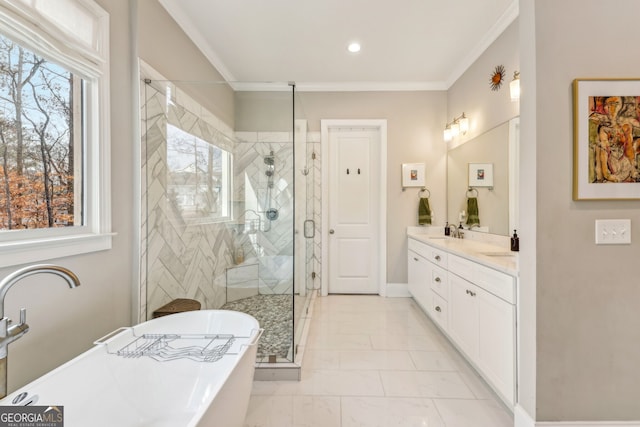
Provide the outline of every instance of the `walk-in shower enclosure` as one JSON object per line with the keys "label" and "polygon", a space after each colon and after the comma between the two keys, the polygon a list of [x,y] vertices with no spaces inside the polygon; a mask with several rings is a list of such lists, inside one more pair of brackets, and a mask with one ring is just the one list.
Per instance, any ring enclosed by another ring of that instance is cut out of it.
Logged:
{"label": "walk-in shower enclosure", "polygon": [[256,317],[265,331],[258,348],[258,361],[267,363],[294,362],[312,289],[319,287],[313,260],[315,227],[312,203],[305,203],[314,187],[314,168],[310,167],[316,156],[306,142],[306,126],[296,102],[295,85],[274,83],[260,85],[267,90],[253,91],[234,90],[234,123],[229,125],[215,115],[215,100],[203,100],[196,96],[212,85],[228,85],[228,82],[194,82],[168,81],[145,65],[141,67],[141,263],[141,321],[152,318],[155,310],[177,299],[197,300],[203,309],[228,309],[246,312]]}

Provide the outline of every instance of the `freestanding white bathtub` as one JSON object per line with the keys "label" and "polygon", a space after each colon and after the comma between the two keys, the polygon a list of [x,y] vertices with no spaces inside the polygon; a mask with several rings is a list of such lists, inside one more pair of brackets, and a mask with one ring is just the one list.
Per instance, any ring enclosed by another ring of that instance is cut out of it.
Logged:
{"label": "freestanding white bathtub", "polygon": [[[253,379],[257,344],[261,331],[255,318],[243,313],[223,310],[202,310],[174,314],[147,321],[131,328],[123,328],[96,342],[95,347],[12,393],[0,401],[0,405],[32,405],[64,406],[64,427],[127,427],[132,426],[165,427],[199,426],[242,427],[245,418]],[[209,361],[220,356],[222,350],[227,352],[216,361]]]}

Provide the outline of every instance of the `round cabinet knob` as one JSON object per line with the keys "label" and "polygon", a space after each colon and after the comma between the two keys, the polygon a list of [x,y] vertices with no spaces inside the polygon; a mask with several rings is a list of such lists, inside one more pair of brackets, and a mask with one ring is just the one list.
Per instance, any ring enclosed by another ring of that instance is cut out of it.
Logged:
{"label": "round cabinet knob", "polygon": [[435,282],[440,283],[441,281],[442,280],[438,277],[437,276],[434,280]]}
{"label": "round cabinet knob", "polygon": [[435,309],[437,312],[441,312],[441,310],[440,306],[436,306]]}
{"label": "round cabinet knob", "polygon": [[442,258],[438,255],[436,255],[435,258],[436,261],[440,261],[441,259]]}
{"label": "round cabinet knob", "polygon": [[334,229],[330,229],[329,232],[329,234],[334,234],[335,233]]}

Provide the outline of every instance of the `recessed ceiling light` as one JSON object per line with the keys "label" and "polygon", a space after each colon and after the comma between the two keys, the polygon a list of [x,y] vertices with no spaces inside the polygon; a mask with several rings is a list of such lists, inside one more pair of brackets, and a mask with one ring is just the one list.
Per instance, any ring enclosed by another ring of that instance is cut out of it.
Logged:
{"label": "recessed ceiling light", "polygon": [[353,42],[348,45],[348,51],[352,53],[356,53],[360,51],[361,50],[361,46],[360,44],[356,42]]}

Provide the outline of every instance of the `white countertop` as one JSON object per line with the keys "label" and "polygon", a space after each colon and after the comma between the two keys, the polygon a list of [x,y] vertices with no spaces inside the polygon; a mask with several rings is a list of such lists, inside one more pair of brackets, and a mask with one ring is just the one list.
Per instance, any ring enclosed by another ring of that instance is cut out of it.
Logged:
{"label": "white countertop", "polygon": [[510,241],[509,237],[490,235],[482,236],[483,233],[477,233],[467,236],[469,232],[465,230],[465,238],[461,239],[444,236],[443,227],[409,227],[407,231],[407,236],[421,242],[434,247],[439,248],[451,253],[513,276],[517,277],[519,270],[519,253],[510,251],[509,243]]}

